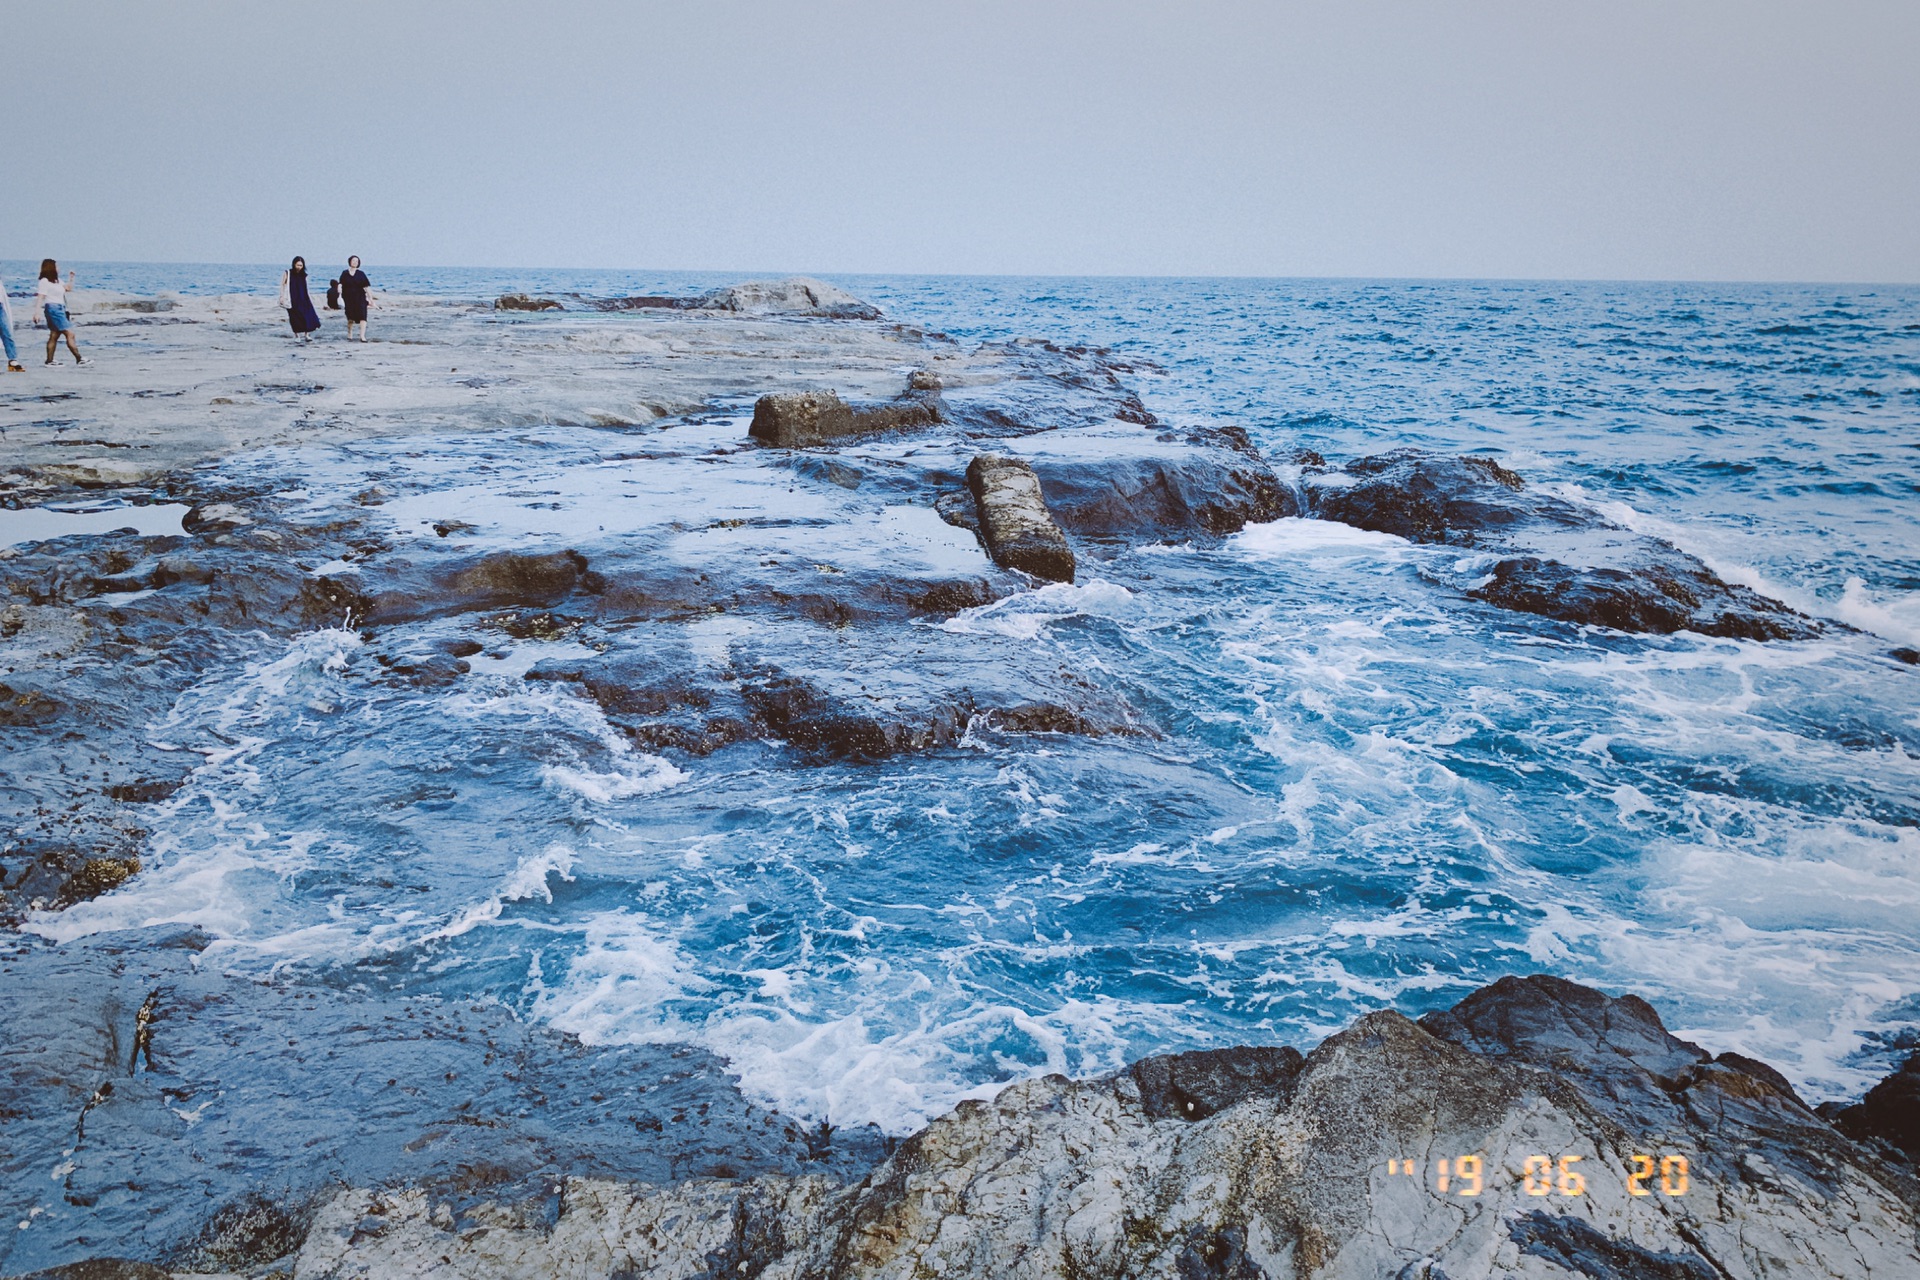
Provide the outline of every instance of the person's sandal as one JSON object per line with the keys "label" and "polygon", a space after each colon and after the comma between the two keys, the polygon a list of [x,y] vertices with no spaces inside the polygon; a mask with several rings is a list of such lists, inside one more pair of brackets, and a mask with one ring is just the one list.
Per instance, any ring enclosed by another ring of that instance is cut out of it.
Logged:
{"label": "person's sandal", "polygon": [[23,373],[26,371],[23,365],[16,361],[9,361],[7,367],[7,372],[16,372]]}

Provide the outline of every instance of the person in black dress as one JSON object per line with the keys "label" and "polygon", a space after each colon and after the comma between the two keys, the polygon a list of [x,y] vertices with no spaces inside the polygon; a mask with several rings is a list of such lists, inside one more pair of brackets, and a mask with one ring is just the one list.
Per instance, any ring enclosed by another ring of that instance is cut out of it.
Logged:
{"label": "person in black dress", "polygon": [[292,331],[305,343],[320,326],[320,320],[308,291],[306,267],[303,257],[295,256],[287,273],[283,273],[280,297],[280,304],[287,312]]}
{"label": "person in black dress", "polygon": [[368,292],[372,283],[361,268],[361,259],[355,255],[349,257],[346,269],[337,280],[346,315],[349,341],[353,339],[355,324],[359,326],[360,333],[359,340],[365,343],[369,303]]}

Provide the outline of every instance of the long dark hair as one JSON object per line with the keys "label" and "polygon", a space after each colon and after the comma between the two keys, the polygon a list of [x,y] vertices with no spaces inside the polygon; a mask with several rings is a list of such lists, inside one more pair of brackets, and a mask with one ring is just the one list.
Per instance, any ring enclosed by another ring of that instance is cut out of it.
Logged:
{"label": "long dark hair", "polygon": [[290,268],[290,272],[296,272],[303,275],[305,274],[305,265],[303,256],[296,255],[293,259]]}
{"label": "long dark hair", "polygon": [[40,270],[40,279],[58,283],[59,277],[56,261],[49,258],[43,260]]}

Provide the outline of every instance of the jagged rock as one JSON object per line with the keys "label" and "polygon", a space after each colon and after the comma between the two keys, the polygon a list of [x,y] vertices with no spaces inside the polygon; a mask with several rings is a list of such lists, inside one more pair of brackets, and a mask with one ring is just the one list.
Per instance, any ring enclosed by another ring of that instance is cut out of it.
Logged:
{"label": "jagged rock", "polygon": [[[1137,446],[1126,450],[1075,457],[1037,451],[1029,457],[1053,517],[1062,528],[1080,536],[1154,538],[1231,534],[1249,524],[1300,514],[1296,497],[1263,462],[1221,450],[1181,446],[1174,450],[1146,452]],[[1069,450],[1081,441],[1061,442]]]}
{"label": "jagged rock", "polygon": [[182,518],[182,527],[189,533],[196,534],[248,526],[255,522],[239,506],[224,502],[210,502],[193,506]]}
{"label": "jagged rock", "polygon": [[1073,582],[1076,559],[1061,530],[1052,517],[1033,467],[1021,459],[984,454],[973,457],[966,472],[967,483],[976,501],[981,533],[996,564],[1055,581]]}
{"label": "jagged rock", "polygon": [[[320,1211],[298,1261],[301,1280],[372,1274],[411,1277],[437,1266],[479,1280],[549,1275],[691,1277],[741,1273],[779,1280],[937,1275],[1070,1278],[1235,1276],[1330,1280],[1390,1277],[1480,1276],[1777,1280],[1911,1274],[1920,1263],[1915,1196],[1872,1157],[1772,1090],[1674,1102],[1657,1128],[1624,1111],[1618,1092],[1655,1079],[1696,1094],[1716,1060],[1669,1035],[1646,1003],[1541,978],[1503,980],[1429,1021],[1457,1043],[1388,1010],[1367,1016],[1305,1056],[1262,1048],[1151,1059],[1108,1079],[1075,1083],[1057,1075],[1009,1087],[990,1103],[969,1100],[905,1141],[861,1183],[838,1189],[823,1178],[776,1177],[655,1187],[570,1179],[550,1224],[510,1225],[504,1208],[486,1234],[460,1230],[417,1193],[344,1192]],[[378,1207],[378,1230],[361,1226]]]}
{"label": "jagged rock", "polygon": [[1693,558],[1673,550],[1664,563],[1655,560],[1630,569],[1603,566],[1580,568],[1536,557],[1518,557],[1497,562],[1488,580],[1467,594],[1506,609],[1536,614],[1583,625],[1598,625],[1625,631],[1659,634],[1688,630],[1707,635],[1756,640],[1805,639],[1821,633],[1822,628],[1811,619],[1744,586],[1726,583]]}
{"label": "jagged rock", "polygon": [[710,291],[697,301],[698,308],[748,314],[797,315],[841,319],[873,320],[882,317],[880,309],[822,281],[804,277],[792,277],[777,281],[755,280]]}
{"label": "jagged rock", "polygon": [[500,296],[494,304],[496,310],[513,311],[528,311],[532,312],[563,309],[562,304],[554,299],[530,296],[522,293],[513,293]]}
{"label": "jagged rock", "polygon": [[1842,1132],[1859,1141],[1879,1140],[1903,1152],[1915,1165],[1920,1165],[1920,1052],[1915,1052],[1895,1071],[1870,1090],[1861,1102],[1837,1111],[1834,1122]]}
{"label": "jagged rock", "polygon": [[933,425],[941,419],[937,400],[913,396],[885,405],[856,408],[847,404],[833,390],[765,395],[757,402],[748,435],[765,446],[790,449],[816,447],[836,440]]}
{"label": "jagged rock", "polygon": [[1745,587],[1725,582],[1697,558],[1661,539],[1633,533],[1586,507],[1528,489],[1520,476],[1487,458],[1441,456],[1410,447],[1350,462],[1342,471],[1314,477],[1314,515],[1419,542],[1519,553],[1502,560],[1467,594],[1500,607],[1580,624],[1663,634],[1685,629],[1709,635],[1762,640],[1807,638],[1822,633],[1824,625]]}

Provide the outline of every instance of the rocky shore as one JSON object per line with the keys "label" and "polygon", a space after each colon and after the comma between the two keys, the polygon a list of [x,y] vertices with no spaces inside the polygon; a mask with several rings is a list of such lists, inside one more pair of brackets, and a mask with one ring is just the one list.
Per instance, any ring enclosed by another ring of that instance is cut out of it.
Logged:
{"label": "rocky shore", "polygon": [[[1275,1045],[1148,1059],[1104,1080],[1028,1080],[903,1139],[785,1116],[744,1099],[715,1055],[683,1047],[590,1048],[485,1003],[226,971],[222,941],[170,914],[119,921],[112,895],[139,882],[153,822],[195,772],[242,749],[248,726],[158,731],[199,682],[313,633],[336,635],[377,684],[403,691],[448,689],[527,642],[570,642],[515,672],[529,689],[564,689],[591,703],[633,748],[688,762],[751,743],[778,742],[793,765],[886,760],[988,734],[1154,739],[1166,728],[1139,696],[1022,642],[937,625],[1158,542],[1212,542],[1273,519],[1326,519],[1462,552],[1445,582],[1466,607],[1516,611],[1576,626],[1791,642],[1831,629],[1489,459],[1400,450],[1351,460],[1264,456],[1237,427],[1174,428],[1146,410],[1113,352],[1034,341],[969,346],[886,318],[826,284],[762,281],[694,299],[396,300],[378,315],[381,343],[289,351],[266,299],[78,299],[95,364],[1,404],[0,502],[20,513],[56,501],[179,513],[178,532],[79,532],[0,547],[0,803],[0,982],[0,1210],[0,1271],[76,1278],[173,1274],[615,1276],[1897,1276],[1917,1266],[1913,1064],[1855,1107],[1817,1115],[1771,1067],[1675,1040],[1647,1004],[1540,977],[1506,980],[1418,1023],[1381,1011],[1303,1054]],[[1667,1157],[1686,1158],[1688,1190],[1660,1190]]]}

